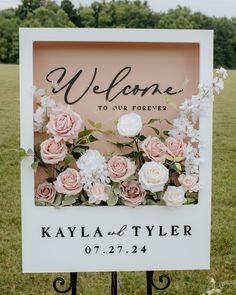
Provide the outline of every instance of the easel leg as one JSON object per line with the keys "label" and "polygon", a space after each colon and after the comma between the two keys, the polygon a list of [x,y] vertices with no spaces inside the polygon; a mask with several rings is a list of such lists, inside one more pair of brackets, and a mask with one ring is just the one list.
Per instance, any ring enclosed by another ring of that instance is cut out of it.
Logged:
{"label": "easel leg", "polygon": [[56,278],[53,282],[53,287],[56,292],[62,294],[68,293],[71,289],[72,294],[71,292],[72,295],[76,295],[77,289],[77,273],[73,273],[75,272],[71,273],[70,274],[70,284],[68,288],[64,290],[59,290],[58,288],[59,286],[63,286],[65,283],[65,282],[64,278],[60,277]]}
{"label": "easel leg", "polygon": [[[159,282],[162,283],[163,286],[159,286],[159,288],[153,281],[153,277],[154,271],[147,271],[146,274],[147,291],[147,295],[152,295],[152,288],[153,288],[160,291],[166,290],[170,285],[171,280],[170,279],[167,275],[160,275],[159,278]],[[164,281],[166,281],[165,284],[164,283],[163,285]]]}
{"label": "easel leg", "polygon": [[112,272],[111,275],[111,295],[117,295],[117,272]]}

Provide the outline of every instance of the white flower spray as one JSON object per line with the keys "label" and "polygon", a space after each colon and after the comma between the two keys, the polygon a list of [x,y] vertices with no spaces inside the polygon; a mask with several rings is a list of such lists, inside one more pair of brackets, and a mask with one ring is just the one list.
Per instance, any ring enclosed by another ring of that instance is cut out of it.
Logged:
{"label": "white flower spray", "polygon": [[202,144],[200,141],[200,135],[199,131],[196,127],[196,124],[199,119],[200,114],[206,113],[214,99],[214,93],[219,94],[224,88],[224,81],[228,75],[227,70],[221,67],[221,68],[216,70],[216,74],[211,84],[207,84],[199,85],[199,91],[198,95],[191,96],[191,99],[186,99],[180,106],[179,117],[173,121],[173,127],[171,131],[170,129],[169,135],[177,139],[185,140],[189,141],[184,151],[185,163],[185,169],[187,176],[192,174],[199,175],[199,166],[200,160],[199,149]]}

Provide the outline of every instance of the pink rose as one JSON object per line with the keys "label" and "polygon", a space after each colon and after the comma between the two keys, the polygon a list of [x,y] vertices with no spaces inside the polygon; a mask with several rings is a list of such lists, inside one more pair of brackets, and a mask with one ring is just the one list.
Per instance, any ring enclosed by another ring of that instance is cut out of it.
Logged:
{"label": "pink rose", "polygon": [[53,184],[46,182],[39,184],[36,190],[35,197],[36,195],[36,200],[40,201],[41,202],[53,203],[56,195],[56,191],[53,185]]}
{"label": "pink rose", "polygon": [[165,144],[161,142],[161,140],[157,137],[153,137],[149,136],[142,142],[141,147],[142,151],[143,150],[145,154],[148,158],[157,162],[163,162],[166,154],[166,148]]}
{"label": "pink rose", "polygon": [[57,192],[68,195],[75,195],[81,192],[82,188],[81,179],[81,177],[78,171],[72,168],[67,168],[64,172],[60,173],[57,177],[57,179],[54,183],[55,187]]}
{"label": "pink rose", "polygon": [[126,180],[135,173],[136,167],[134,163],[128,158],[121,156],[113,156],[108,162],[108,169],[109,175],[111,179],[112,180],[116,182],[121,182]]}
{"label": "pink rose", "polygon": [[200,188],[198,181],[198,176],[196,174],[188,175],[181,174],[178,179],[180,183],[184,189],[185,191],[194,192],[198,192]]}
{"label": "pink rose", "polygon": [[121,196],[124,200],[124,204],[131,207],[135,207],[143,203],[145,198],[146,193],[145,190],[142,189],[139,182],[137,181],[131,180],[133,181],[127,181],[122,183],[121,186],[121,192],[122,192]]}
{"label": "pink rose", "polygon": [[56,164],[60,162],[61,161],[63,161],[67,153],[67,148],[65,142],[62,140],[58,142],[56,142],[54,138],[49,138],[41,143],[40,146],[40,151],[41,157],[44,163],[52,164]]}
{"label": "pink rose", "polygon": [[46,127],[47,127],[47,133],[48,133],[52,134],[57,142],[61,140],[62,139],[65,141],[73,142],[74,139],[77,139],[80,128],[81,130],[82,122],[81,117],[76,113],[72,111],[70,107],[61,110],[61,112],[51,112],[49,121]]}
{"label": "pink rose", "polygon": [[167,152],[170,156],[175,157],[181,157],[183,156],[184,148],[185,144],[184,144],[183,140],[179,139],[176,139],[172,137],[168,137],[165,141],[166,149],[167,147]]}
{"label": "pink rose", "polygon": [[102,201],[106,202],[108,200],[108,196],[105,190],[106,185],[103,184],[99,182],[95,182],[89,191],[87,191],[87,193],[89,197],[89,203],[93,203],[98,204]]}

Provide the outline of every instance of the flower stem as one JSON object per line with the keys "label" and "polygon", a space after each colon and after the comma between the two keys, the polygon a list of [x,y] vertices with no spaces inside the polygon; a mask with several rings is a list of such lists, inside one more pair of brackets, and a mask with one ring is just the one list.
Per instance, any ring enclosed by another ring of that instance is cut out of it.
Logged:
{"label": "flower stem", "polygon": [[[133,139],[134,142],[138,153],[140,153],[140,150],[138,144],[138,140],[134,138]],[[139,156],[137,158],[139,165],[140,169],[141,168],[143,163],[142,158],[143,157]]]}

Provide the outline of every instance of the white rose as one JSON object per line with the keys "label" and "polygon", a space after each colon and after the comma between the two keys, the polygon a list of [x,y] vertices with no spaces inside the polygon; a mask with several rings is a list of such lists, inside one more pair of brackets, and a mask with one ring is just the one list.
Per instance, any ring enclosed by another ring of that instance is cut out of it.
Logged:
{"label": "white rose", "polygon": [[180,206],[186,202],[185,196],[185,192],[182,186],[177,187],[173,186],[169,186],[164,194],[163,200],[164,200],[167,206]]}
{"label": "white rose", "polygon": [[194,192],[198,192],[200,188],[200,186],[198,182],[198,176],[196,174],[188,175],[181,174],[178,179],[180,183],[185,190],[185,191]]}
{"label": "white rose", "polygon": [[89,203],[101,204],[99,203],[102,201],[106,202],[108,199],[109,198],[105,190],[105,187],[108,185],[105,185],[99,182],[95,182],[97,183],[94,183],[90,190],[87,191],[87,193],[89,197]]}
{"label": "white rose", "polygon": [[139,182],[140,182],[143,189],[151,191],[153,193],[161,191],[163,191],[165,185],[169,178],[169,172],[168,170],[163,164],[152,161],[144,164],[141,168],[138,174],[139,174]]}
{"label": "white rose", "polygon": [[117,126],[118,133],[123,136],[128,137],[133,137],[137,135],[138,135],[142,128],[142,118],[138,114],[131,112],[131,113],[123,115],[119,118]]}

